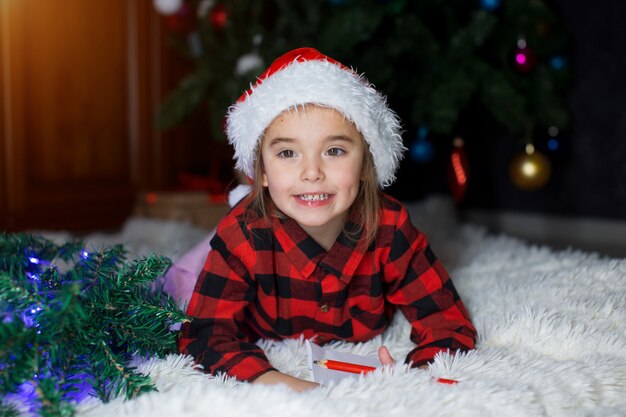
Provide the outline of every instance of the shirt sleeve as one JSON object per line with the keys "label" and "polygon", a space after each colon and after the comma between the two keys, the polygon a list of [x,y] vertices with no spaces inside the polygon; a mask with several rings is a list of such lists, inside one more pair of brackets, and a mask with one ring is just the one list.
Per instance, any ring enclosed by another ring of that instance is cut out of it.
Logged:
{"label": "shirt sleeve", "polygon": [[413,226],[405,209],[402,209],[394,233],[388,259],[384,268],[387,285],[387,300],[398,307],[411,324],[410,338],[418,346],[407,355],[406,362],[415,367],[430,363],[438,352],[447,350],[456,351],[460,350],[464,351],[473,349],[475,344],[476,331],[462,302],[447,272],[432,251],[426,237]]}
{"label": "shirt sleeve", "polygon": [[246,337],[241,330],[244,323],[244,309],[256,296],[256,285],[247,265],[254,265],[254,251],[236,223],[219,228],[211,243],[212,248],[194,289],[187,311],[192,321],[183,324],[179,340],[179,351],[194,357],[196,363],[201,364],[206,372],[213,374],[224,373],[245,381],[252,380],[264,373],[273,369],[261,348]]}

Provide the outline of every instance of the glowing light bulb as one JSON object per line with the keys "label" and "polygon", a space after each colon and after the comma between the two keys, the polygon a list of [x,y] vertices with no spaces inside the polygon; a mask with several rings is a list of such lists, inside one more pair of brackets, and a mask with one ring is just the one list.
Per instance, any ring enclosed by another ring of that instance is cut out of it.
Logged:
{"label": "glowing light bulb", "polygon": [[554,151],[558,150],[559,146],[559,143],[557,139],[551,138],[553,139],[548,140],[547,145],[550,150]]}

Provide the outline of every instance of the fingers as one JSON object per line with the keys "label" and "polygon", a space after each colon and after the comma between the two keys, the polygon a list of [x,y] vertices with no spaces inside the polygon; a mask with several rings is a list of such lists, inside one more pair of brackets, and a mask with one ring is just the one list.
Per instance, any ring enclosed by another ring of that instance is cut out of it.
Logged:
{"label": "fingers", "polygon": [[381,363],[383,366],[390,365],[394,365],[396,361],[394,360],[386,346],[381,346],[378,351],[379,359]]}

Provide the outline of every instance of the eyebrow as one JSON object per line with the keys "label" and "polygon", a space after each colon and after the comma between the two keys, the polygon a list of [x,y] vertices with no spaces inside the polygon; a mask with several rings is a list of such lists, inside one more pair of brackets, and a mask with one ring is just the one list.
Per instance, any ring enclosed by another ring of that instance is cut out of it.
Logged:
{"label": "eyebrow", "polygon": [[270,141],[269,146],[272,147],[278,145],[279,145],[282,143],[291,143],[295,142],[295,139],[290,138],[278,137],[276,138],[274,138]]}
{"label": "eyebrow", "polygon": [[[356,141],[352,137],[343,135],[334,135],[326,138],[325,140],[328,142],[344,142],[353,143]],[[283,143],[294,143],[298,140],[294,138],[284,137],[277,137],[270,140],[269,146],[271,147],[279,145]]]}

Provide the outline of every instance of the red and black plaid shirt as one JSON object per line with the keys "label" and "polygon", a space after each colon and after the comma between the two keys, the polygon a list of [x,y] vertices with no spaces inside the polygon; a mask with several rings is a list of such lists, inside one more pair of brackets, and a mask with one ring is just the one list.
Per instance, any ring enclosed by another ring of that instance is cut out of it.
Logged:
{"label": "red and black plaid shirt", "polygon": [[[291,219],[274,219],[271,225],[244,204],[236,205],[218,226],[207,261],[195,287],[187,312],[193,320],[183,325],[179,342],[180,351],[189,354],[210,373],[224,372],[243,380],[251,380],[272,368],[263,351],[254,342],[262,338],[275,339],[316,337],[317,342],[340,340],[356,342],[369,340],[387,328],[396,309],[400,309],[412,325],[411,340],[418,346],[405,358],[416,366],[426,364],[441,350],[467,350],[473,348],[476,332],[448,275],[431,250],[424,235],[411,224],[407,211],[401,204],[385,195],[379,229],[374,243],[368,247],[361,241],[356,243],[342,233],[328,253],[309,236]],[[348,228],[356,226],[349,222]]]}

